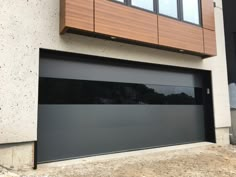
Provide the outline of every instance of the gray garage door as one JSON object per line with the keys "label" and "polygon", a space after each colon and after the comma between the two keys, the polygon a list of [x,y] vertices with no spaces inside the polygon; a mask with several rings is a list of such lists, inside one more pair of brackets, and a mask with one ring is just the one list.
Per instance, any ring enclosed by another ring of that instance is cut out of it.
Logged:
{"label": "gray garage door", "polygon": [[204,141],[206,136],[204,123],[203,86],[201,75],[193,72],[182,72],[155,67],[135,65],[135,64],[105,62],[79,59],[77,60],[59,60],[47,58],[42,58],[40,63],[39,102],[38,133],[38,163],[89,156],[93,155],[125,151],[172,145]]}

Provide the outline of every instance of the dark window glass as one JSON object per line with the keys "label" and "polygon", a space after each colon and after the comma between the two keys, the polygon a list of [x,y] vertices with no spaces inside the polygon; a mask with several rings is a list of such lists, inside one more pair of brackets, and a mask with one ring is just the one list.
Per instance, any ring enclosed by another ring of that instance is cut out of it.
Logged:
{"label": "dark window glass", "polygon": [[39,100],[39,104],[146,104],[161,105],[166,104],[177,105],[175,104],[184,105],[198,105],[202,104],[202,89],[200,88],[183,87],[171,86],[153,85],[149,84],[136,84],[126,83],[110,82],[96,81],[78,80],[64,79],[44,78],[40,78]]}

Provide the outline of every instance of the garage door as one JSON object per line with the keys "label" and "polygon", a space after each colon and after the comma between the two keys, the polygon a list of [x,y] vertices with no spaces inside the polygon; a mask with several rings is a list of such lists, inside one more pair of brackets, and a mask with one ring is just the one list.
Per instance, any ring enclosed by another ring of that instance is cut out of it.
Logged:
{"label": "garage door", "polygon": [[81,57],[73,60],[65,59],[60,59],[41,58],[40,63],[39,96],[38,139],[38,163],[68,159],[88,156],[156,147],[188,143],[206,141],[203,99],[204,92],[201,74],[198,72],[188,72],[172,70],[161,67],[153,66],[149,66],[133,63],[112,62],[108,60],[86,60]]}

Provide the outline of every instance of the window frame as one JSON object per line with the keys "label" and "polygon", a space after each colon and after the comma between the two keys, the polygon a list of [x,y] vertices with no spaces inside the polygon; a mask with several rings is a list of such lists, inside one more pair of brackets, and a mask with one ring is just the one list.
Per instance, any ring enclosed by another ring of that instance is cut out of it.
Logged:
{"label": "window frame", "polygon": [[159,12],[159,0],[153,0],[153,11],[140,7],[132,5],[132,0],[124,0],[124,2],[120,2],[116,0],[109,0],[111,1],[122,5],[126,5],[126,6],[141,10],[146,11],[146,12],[155,14],[169,18],[182,22],[193,25],[200,27],[202,27],[202,0],[197,0],[198,2],[199,7],[198,10],[199,20],[199,24],[191,22],[185,21],[183,18],[183,1],[181,0],[177,0],[177,13],[178,17],[177,18],[163,14]]}

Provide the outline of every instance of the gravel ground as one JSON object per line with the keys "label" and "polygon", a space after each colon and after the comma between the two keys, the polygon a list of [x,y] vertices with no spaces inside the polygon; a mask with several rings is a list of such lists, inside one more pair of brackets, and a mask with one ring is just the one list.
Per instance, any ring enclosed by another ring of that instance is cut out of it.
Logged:
{"label": "gravel ground", "polygon": [[0,177],[236,177],[236,146],[224,146],[210,145],[208,146],[180,150],[161,152],[155,152],[143,155],[139,155],[109,159],[91,161],[81,160],[74,164],[54,166],[52,165],[40,166],[38,170],[35,171],[31,170],[26,170],[10,171],[0,167]]}

